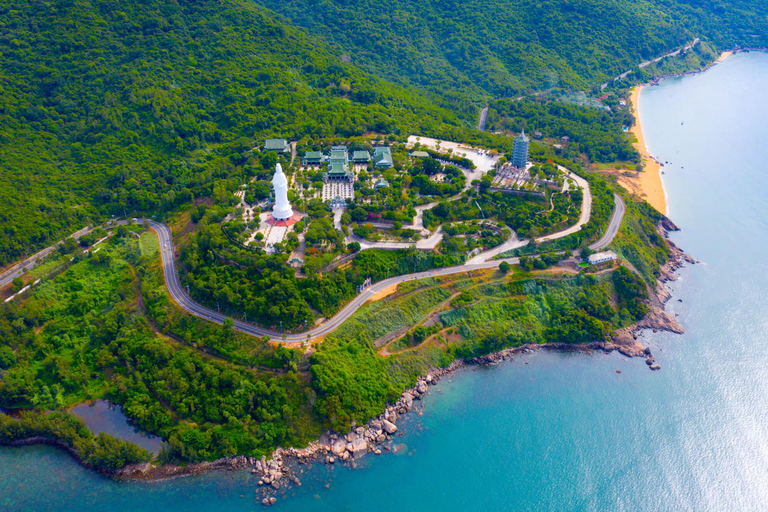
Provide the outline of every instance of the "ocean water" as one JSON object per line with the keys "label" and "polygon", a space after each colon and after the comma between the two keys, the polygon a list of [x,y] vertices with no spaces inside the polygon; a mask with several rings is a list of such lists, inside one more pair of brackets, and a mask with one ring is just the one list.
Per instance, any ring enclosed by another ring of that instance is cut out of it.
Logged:
{"label": "ocean water", "polygon": [[[324,510],[374,511],[383,510],[762,510],[768,508],[768,276],[765,259],[768,255],[768,54],[739,54],[703,74],[667,81],[642,93],[641,104],[646,139],[652,152],[668,164],[664,169],[672,219],[683,229],[672,239],[703,263],[682,270],[667,308],[687,327],[686,335],[644,333],[643,338],[663,368],[651,373],[642,360],[602,354],[586,355],[537,353],[497,367],[458,372],[431,391],[422,416],[413,415],[404,423],[401,455],[367,456],[359,469],[304,467],[303,486],[289,490],[272,509],[285,511]],[[82,469],[62,452],[44,446],[0,450],[0,510],[221,511],[257,510],[254,477],[244,472],[218,472],[199,477],[147,484],[114,482]]]}

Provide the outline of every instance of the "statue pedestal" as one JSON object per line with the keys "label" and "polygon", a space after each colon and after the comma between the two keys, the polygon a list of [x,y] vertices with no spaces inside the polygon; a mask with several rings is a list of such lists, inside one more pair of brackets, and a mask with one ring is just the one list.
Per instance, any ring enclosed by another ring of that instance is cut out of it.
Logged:
{"label": "statue pedestal", "polygon": [[301,214],[294,212],[290,218],[286,219],[276,219],[271,213],[266,222],[273,226],[288,227],[293,225],[297,223],[302,218]]}

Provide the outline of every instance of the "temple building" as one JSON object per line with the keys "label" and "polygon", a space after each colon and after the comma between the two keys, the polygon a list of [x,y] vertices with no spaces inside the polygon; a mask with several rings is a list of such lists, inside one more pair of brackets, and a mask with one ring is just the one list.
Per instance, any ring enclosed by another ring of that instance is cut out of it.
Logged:
{"label": "temple building", "polygon": [[349,153],[346,146],[333,146],[328,157],[328,165],[327,172],[324,173],[324,181],[322,193],[322,199],[325,201],[330,201],[334,204],[345,204],[347,199],[354,199],[354,186],[355,174],[350,170],[349,157]]}
{"label": "temple building", "polygon": [[529,150],[530,140],[523,132],[514,140],[513,153],[511,161],[512,166],[521,169],[525,169],[527,165],[529,157]]}
{"label": "temple building", "polygon": [[389,147],[374,147],[374,164],[376,168],[380,168],[385,169],[393,167],[393,162],[391,152]]}
{"label": "temple building", "polygon": [[371,159],[370,153],[367,151],[360,151],[358,150],[353,152],[352,158],[352,162],[357,165],[366,165]]}
{"label": "temple building", "polygon": [[322,152],[318,151],[308,151],[303,158],[303,163],[305,167],[312,166],[319,166],[324,162],[325,158]]}
{"label": "temple building", "polygon": [[337,164],[341,164],[348,165],[349,160],[348,151],[346,146],[333,146],[330,153],[329,158],[329,165]]}
{"label": "temple building", "polygon": [[267,139],[265,143],[264,149],[268,151],[273,151],[281,153],[286,153],[290,151],[290,146],[285,139]]}
{"label": "temple building", "polygon": [[352,181],[354,178],[354,173],[349,170],[348,164],[338,162],[329,164],[328,170],[325,174],[326,180],[343,180]]}

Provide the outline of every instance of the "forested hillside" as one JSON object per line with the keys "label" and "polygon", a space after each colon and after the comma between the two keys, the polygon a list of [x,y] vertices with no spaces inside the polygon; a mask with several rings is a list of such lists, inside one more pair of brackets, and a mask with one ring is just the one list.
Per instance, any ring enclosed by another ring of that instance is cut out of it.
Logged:
{"label": "forested hillside", "polygon": [[761,44],[766,41],[764,24],[756,14],[767,12],[764,4],[755,0],[709,0],[692,2],[665,0],[368,0],[351,2],[344,0],[255,0],[327,39],[348,55],[352,62],[387,78],[426,87],[450,98],[458,91],[497,96],[518,94],[530,89],[539,90],[555,87],[588,88],[697,37],[710,38],[723,46]]}
{"label": "forested hillside", "polygon": [[367,132],[404,135],[412,132],[468,142],[481,100],[502,98],[539,88],[589,88],[645,59],[700,36],[721,46],[766,44],[765,15],[768,7],[755,0],[708,0],[689,4],[675,0],[551,0],[383,1],[235,0],[180,2],[169,0],[0,1],[0,267],[86,225],[90,219],[122,214],[161,215],[198,197],[223,196],[249,175],[246,158],[253,145],[272,135],[289,138],[360,135]]}
{"label": "forested hillside", "polygon": [[259,6],[240,0],[184,2],[157,0],[1,1],[0,6],[0,265],[4,265],[64,234],[68,234],[100,214],[157,213],[199,196],[211,196],[215,180],[233,177],[242,171],[243,156],[255,142],[273,134],[293,139],[303,136],[356,135],[369,131],[388,133],[428,132],[445,122],[457,127],[460,123],[454,115],[437,108],[416,93],[386,83],[349,66],[297,30],[284,25]]}

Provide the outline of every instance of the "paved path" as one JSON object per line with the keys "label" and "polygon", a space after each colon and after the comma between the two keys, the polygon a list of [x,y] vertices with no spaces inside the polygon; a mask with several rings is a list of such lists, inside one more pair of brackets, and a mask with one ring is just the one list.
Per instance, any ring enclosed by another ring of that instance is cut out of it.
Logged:
{"label": "paved path", "polygon": [[484,131],[486,125],[489,108],[486,106],[481,112],[478,125],[478,130],[480,131]]}
{"label": "paved path", "polygon": [[357,242],[361,245],[361,250],[372,249],[395,250],[413,247],[420,250],[430,250],[435,249],[442,239],[443,233],[443,228],[439,227],[431,236],[419,240],[415,242],[392,242],[384,241],[374,242],[368,241],[352,233],[346,242]]}
{"label": "paved path", "polygon": [[506,252],[528,245],[531,240],[519,240],[515,233],[513,233],[510,239],[496,247],[483,252],[469,259],[466,264],[469,265],[483,263],[492,260],[497,256]]}
{"label": "paved path", "polygon": [[[577,183],[583,189],[583,198],[581,212],[579,220],[575,225],[561,231],[542,237],[539,241],[549,241],[564,237],[579,231],[590,220],[592,199],[589,183],[584,179],[562,166],[558,166],[560,170]],[[371,242],[355,235],[350,235],[347,242],[354,241],[360,243],[361,249],[373,249],[396,250],[414,246],[418,249],[426,250],[435,249],[442,237],[442,228],[438,228],[429,238],[413,242]],[[504,252],[527,245],[530,241],[520,241],[514,234],[511,239],[501,245],[477,255],[470,259],[468,263],[479,263],[487,261]],[[430,209],[437,205],[439,201],[416,207],[417,215],[411,229],[423,228],[423,214],[424,210]],[[461,193],[446,200],[453,201],[461,199]]]}
{"label": "paved path", "polygon": [[[430,210],[436,206],[440,202],[438,201],[433,202],[415,207],[417,213],[412,225],[410,228],[419,231],[421,231],[425,229],[423,222],[423,215],[425,210]],[[462,196],[459,193],[458,195],[448,199],[449,201],[457,199]]]}
{"label": "paved path", "polygon": [[539,238],[538,241],[549,241],[561,238],[577,232],[589,221],[591,213],[592,199],[589,183],[583,178],[570,171],[566,167],[558,166],[560,170],[568,175],[572,179],[582,188],[583,194],[582,208],[579,220],[575,225],[561,231]]}

